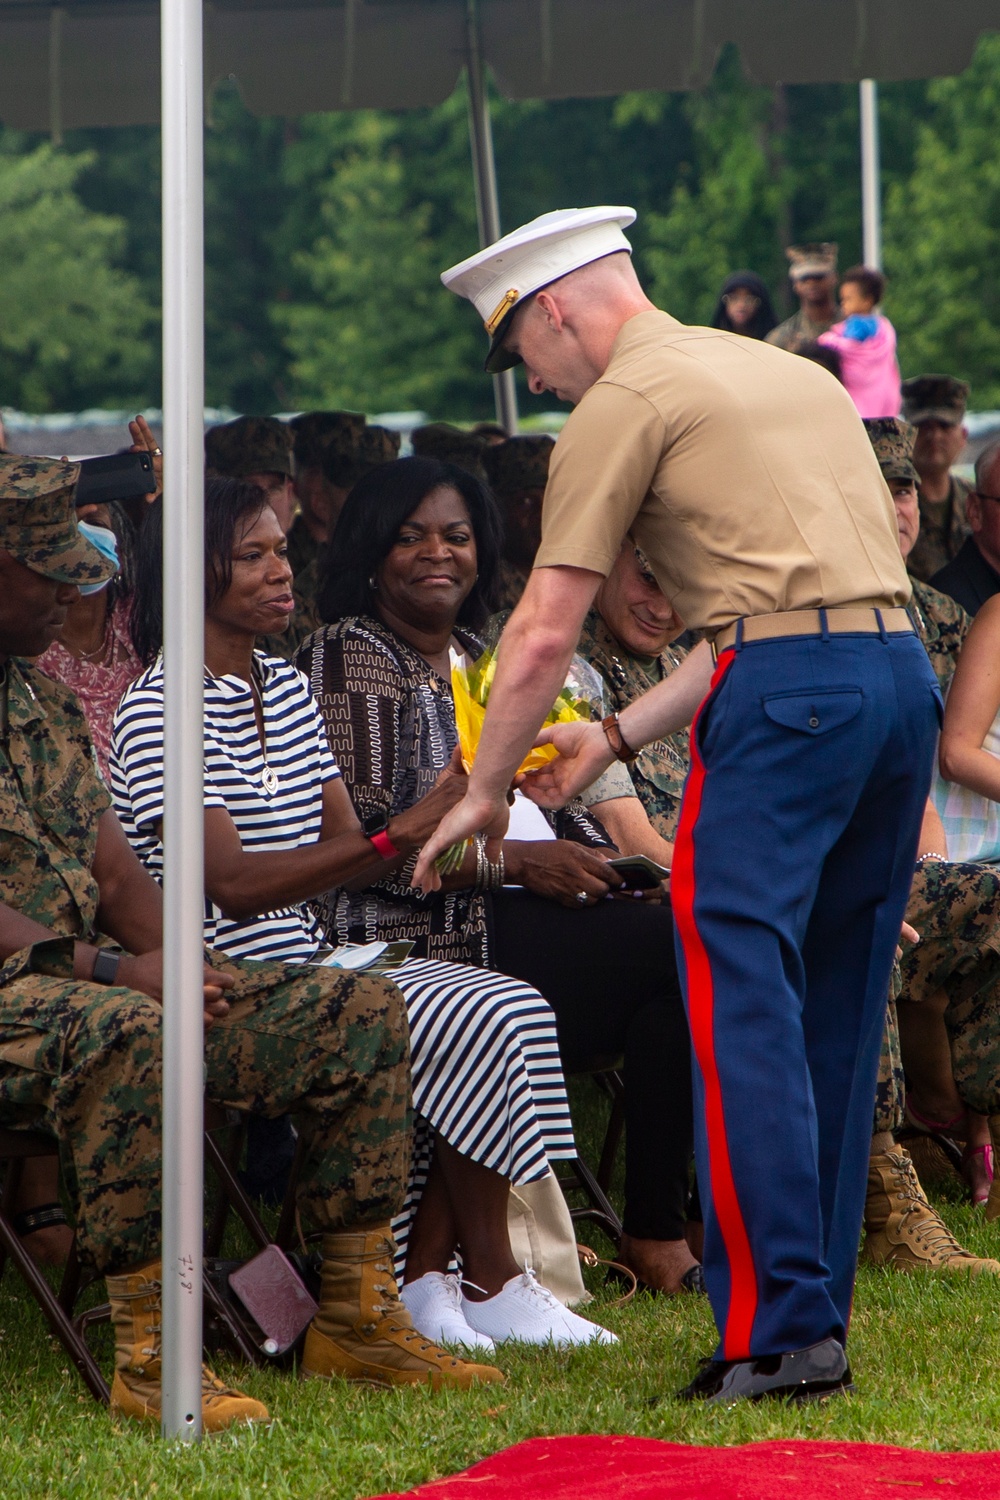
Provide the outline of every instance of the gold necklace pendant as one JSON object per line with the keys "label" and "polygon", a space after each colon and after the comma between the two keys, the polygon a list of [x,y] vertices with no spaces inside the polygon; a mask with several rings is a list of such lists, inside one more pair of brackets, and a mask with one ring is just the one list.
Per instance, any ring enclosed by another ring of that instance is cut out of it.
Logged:
{"label": "gold necklace pendant", "polygon": [[277,775],[271,767],[265,763],[261,778],[264,789],[269,795],[273,795],[277,792],[279,784]]}

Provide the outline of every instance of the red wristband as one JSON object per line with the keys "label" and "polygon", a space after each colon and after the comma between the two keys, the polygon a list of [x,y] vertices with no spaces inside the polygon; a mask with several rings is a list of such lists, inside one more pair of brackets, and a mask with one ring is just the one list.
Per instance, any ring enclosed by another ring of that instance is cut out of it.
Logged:
{"label": "red wristband", "polygon": [[383,860],[390,860],[398,857],[400,852],[392,843],[386,831],[382,831],[369,836],[369,840]]}

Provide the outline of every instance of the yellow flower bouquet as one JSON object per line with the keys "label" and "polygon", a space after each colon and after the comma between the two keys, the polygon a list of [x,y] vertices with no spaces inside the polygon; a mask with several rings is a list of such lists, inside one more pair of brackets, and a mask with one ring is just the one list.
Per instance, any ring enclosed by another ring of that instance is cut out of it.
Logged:
{"label": "yellow flower bouquet", "polygon": [[[471,770],[478,747],[496,668],[497,647],[489,649],[469,667],[453,659],[451,673],[456,725],[463,763],[467,772]],[[589,722],[600,712],[602,698],[600,680],[592,667],[580,658],[574,657],[564,686],[544,721],[543,728],[558,723]],[[521,774],[541,767],[558,754],[554,745],[546,744],[530,749],[515,774]],[[437,867],[442,874],[452,873],[460,867],[468,842],[451,846],[437,859]]]}

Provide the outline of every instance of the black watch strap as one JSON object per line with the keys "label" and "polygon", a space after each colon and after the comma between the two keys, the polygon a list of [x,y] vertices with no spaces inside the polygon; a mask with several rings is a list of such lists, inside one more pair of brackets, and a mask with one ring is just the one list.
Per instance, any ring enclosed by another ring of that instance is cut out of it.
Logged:
{"label": "black watch strap", "polygon": [[92,974],[92,982],[105,985],[114,985],[117,981],[117,976],[122,954],[106,949],[101,949],[96,958]]}

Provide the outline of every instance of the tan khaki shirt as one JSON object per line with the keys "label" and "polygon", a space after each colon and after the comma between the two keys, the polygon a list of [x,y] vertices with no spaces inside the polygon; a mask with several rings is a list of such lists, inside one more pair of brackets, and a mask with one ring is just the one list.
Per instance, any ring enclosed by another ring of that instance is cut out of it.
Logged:
{"label": "tan khaki shirt", "polygon": [[912,590],[900,555],[892,500],[856,409],[843,387],[821,366],[758,341],[708,328],[689,327],[656,310],[630,318],[615,341],[608,369],[576,406],[555,445],[543,509],[543,535],[535,566],[575,566],[608,575],[628,532],[646,555],[657,580],[688,627],[716,631],[740,617],[814,607],[869,603],[884,606],[907,604]]}

